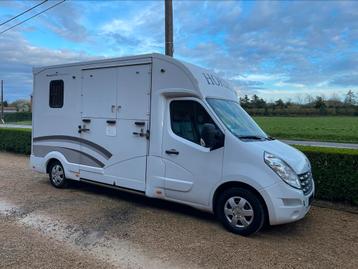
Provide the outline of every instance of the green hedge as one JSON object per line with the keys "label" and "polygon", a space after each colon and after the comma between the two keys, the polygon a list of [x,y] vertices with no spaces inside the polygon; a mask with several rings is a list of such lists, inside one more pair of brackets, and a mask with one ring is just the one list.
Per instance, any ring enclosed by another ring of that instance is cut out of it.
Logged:
{"label": "green hedge", "polygon": [[324,200],[333,201],[348,202],[354,205],[358,205],[358,150],[348,149],[342,149],[318,147],[313,147],[295,146],[300,150],[305,153],[311,162],[313,175],[315,180],[316,188],[316,198]]}
{"label": "green hedge", "polygon": [[6,113],[4,116],[5,123],[6,122],[12,122],[27,121],[31,121],[32,117],[32,113],[30,112],[17,112],[15,113]]}
{"label": "green hedge", "polygon": [[24,154],[30,154],[31,152],[31,129],[19,129],[1,128],[0,126],[0,151],[6,151]]}

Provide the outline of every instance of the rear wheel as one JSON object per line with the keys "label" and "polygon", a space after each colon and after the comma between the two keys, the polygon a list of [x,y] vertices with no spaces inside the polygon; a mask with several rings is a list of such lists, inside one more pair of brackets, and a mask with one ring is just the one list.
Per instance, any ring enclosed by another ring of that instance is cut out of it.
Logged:
{"label": "rear wheel", "polygon": [[258,197],[251,191],[246,189],[240,188],[231,188],[224,191],[219,195],[216,206],[216,212],[219,219],[222,223],[225,228],[231,232],[242,235],[246,236],[254,233],[260,230],[264,224],[265,216],[265,212],[262,204]]}
{"label": "rear wheel", "polygon": [[68,181],[65,176],[64,168],[63,167],[59,161],[54,161],[50,164],[49,171],[49,175],[50,181],[53,186],[57,188],[65,188],[67,185]]}

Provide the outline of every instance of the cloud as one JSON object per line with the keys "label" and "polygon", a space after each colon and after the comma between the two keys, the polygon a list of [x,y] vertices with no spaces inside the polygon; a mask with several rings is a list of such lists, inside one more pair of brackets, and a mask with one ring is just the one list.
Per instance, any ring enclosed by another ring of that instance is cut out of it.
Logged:
{"label": "cloud", "polygon": [[330,83],[332,85],[346,86],[351,87],[357,87],[358,83],[358,73],[354,73],[356,74],[353,74],[341,76],[332,80]]}
{"label": "cloud", "polygon": [[[83,18],[83,14],[78,6],[75,5],[69,1],[67,1],[57,6],[52,10],[50,10],[44,14],[41,18],[42,23],[50,30],[68,40],[81,43],[88,41],[88,32],[86,28],[82,22]],[[54,2],[50,2],[52,6]]]}
{"label": "cloud", "polygon": [[19,98],[29,98],[32,91],[32,67],[37,66],[42,66],[58,64],[62,63],[88,60],[94,58],[81,51],[55,50],[33,46],[18,34],[14,33],[9,33],[8,35],[0,36],[0,78],[4,80],[5,95],[5,99],[12,101]]}
{"label": "cloud", "polygon": [[[228,20],[225,12],[221,12],[216,9],[218,3],[208,3],[206,8],[200,10],[212,9],[216,11],[214,19],[208,21],[211,13],[203,19],[200,12],[198,17],[194,16],[188,6],[183,5],[179,8],[187,8],[177,13],[187,13],[186,17],[197,19],[196,27],[188,26],[187,30],[195,32],[184,35],[176,44],[178,54],[185,59],[193,59],[198,63],[217,70],[226,78],[242,77],[236,85],[255,91],[257,87],[269,90],[284,97],[292,93],[292,89],[297,91],[314,92],[331,91],[336,87],[343,87],[349,85],[358,87],[356,80],[349,74],[358,72],[358,22],[357,17],[358,3],[344,1],[340,2],[327,2],[323,5],[319,2],[276,2],[258,1],[249,3],[250,8],[247,7],[248,3],[241,3],[227,2],[227,6],[241,7],[232,19]],[[215,41],[215,34],[226,33],[219,43]],[[201,42],[200,37],[205,37],[207,33],[211,33],[212,38]],[[192,39],[197,36],[197,42],[193,45]],[[332,87],[321,88],[328,84]],[[185,28],[181,22],[181,29]],[[332,83],[328,82],[333,79]]]}
{"label": "cloud", "polygon": [[161,51],[163,47],[164,37],[163,38],[164,30],[163,24],[164,18],[164,11],[162,2],[154,2],[137,10],[133,10],[128,14],[123,16],[123,18],[116,18],[102,25],[99,29],[99,36],[111,44],[112,48],[118,50],[120,54],[137,54],[148,53],[157,51]]}
{"label": "cloud", "polygon": [[[261,94],[265,97],[287,98],[294,95],[310,93],[314,94],[338,92],[346,92],[348,88],[358,89],[358,2],[348,1],[309,2],[305,1],[272,2],[266,1],[251,2],[223,1],[174,1],[174,51],[177,58],[212,69],[232,82],[240,92]],[[0,74],[14,77],[18,74],[28,77],[23,83],[27,85],[31,65],[39,65],[87,59],[90,55],[105,56],[119,56],[164,51],[164,5],[162,1],[68,1],[28,24],[16,29],[24,35],[7,35],[7,39],[0,35]],[[10,4],[1,2],[4,7],[4,17],[23,9],[19,5],[31,5],[26,2],[17,2],[13,7],[13,12],[9,12]],[[40,32],[54,36],[57,41],[40,40],[33,37]],[[27,94],[30,90],[30,86],[23,91],[17,76],[13,83],[20,96],[22,91]]]}

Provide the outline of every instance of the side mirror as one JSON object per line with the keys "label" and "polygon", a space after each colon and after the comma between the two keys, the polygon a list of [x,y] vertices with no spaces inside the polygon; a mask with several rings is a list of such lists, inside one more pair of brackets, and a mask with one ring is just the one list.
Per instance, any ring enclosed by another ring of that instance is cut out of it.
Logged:
{"label": "side mirror", "polygon": [[205,147],[210,148],[210,150],[218,149],[224,145],[224,136],[221,131],[217,129],[215,125],[211,123],[206,123],[205,125],[204,123],[201,133],[201,137],[200,141],[201,145]]}

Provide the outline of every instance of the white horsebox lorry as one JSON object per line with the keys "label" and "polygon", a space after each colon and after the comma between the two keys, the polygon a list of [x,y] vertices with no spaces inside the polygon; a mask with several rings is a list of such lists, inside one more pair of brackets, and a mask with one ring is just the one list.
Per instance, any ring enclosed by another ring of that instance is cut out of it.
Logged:
{"label": "white horsebox lorry", "polygon": [[275,139],[268,137],[252,119],[239,105],[237,93],[229,83],[208,70],[159,54],[144,55],[34,68],[33,121],[31,167],[36,171],[49,174],[50,182],[57,188],[65,187],[68,180],[82,181],[140,193],[153,198],[158,198],[185,204],[203,210],[213,212],[230,232],[247,235],[258,231],[266,221],[272,225],[296,221],[304,217],[308,211],[314,194],[314,184],[308,159],[299,151]]}

